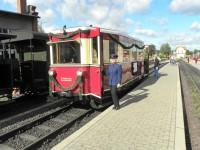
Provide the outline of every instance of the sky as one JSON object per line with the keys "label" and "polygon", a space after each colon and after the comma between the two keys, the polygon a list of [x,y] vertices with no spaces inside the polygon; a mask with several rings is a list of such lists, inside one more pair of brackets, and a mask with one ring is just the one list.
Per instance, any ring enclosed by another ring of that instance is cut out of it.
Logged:
{"label": "sky", "polygon": [[[162,44],[169,43],[172,49],[175,49],[177,45],[184,45],[188,50],[200,49],[200,0],[27,0],[27,4],[37,6],[36,10],[41,18],[39,19],[39,23],[44,28],[45,32],[52,32],[61,29],[65,24],[67,27],[82,26],[88,26],[90,25],[107,28],[116,29],[126,33],[134,37],[142,40],[146,44],[154,44],[158,50]],[[3,10],[16,12],[16,6],[17,0],[1,0],[0,9]]]}

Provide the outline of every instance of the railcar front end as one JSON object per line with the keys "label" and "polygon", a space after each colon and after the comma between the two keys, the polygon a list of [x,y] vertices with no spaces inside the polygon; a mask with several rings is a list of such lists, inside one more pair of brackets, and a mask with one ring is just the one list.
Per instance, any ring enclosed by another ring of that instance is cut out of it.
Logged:
{"label": "railcar front end", "polygon": [[143,51],[144,45],[142,41],[132,38],[129,36],[120,33],[113,30],[106,29],[93,27],[81,27],[79,28],[71,28],[66,30],[62,33],[49,35],[50,57],[49,80],[49,89],[50,95],[54,96],[58,96],[71,98],[74,100],[81,100],[84,102],[88,101],[95,107],[100,107],[103,103],[107,103],[108,101],[107,97],[110,97],[108,82],[108,77],[105,72],[106,72],[107,68],[110,63],[109,59],[112,54],[118,54],[118,62],[122,67],[122,88],[126,87],[134,82],[144,76],[145,72],[144,61],[144,55]]}
{"label": "railcar front end", "polygon": [[91,30],[77,30],[73,32],[69,32],[65,34],[50,35],[50,43],[49,41],[50,49],[50,63],[51,63],[49,71],[49,80],[50,94],[54,96],[60,96],[64,97],[73,98],[73,100],[82,100],[86,101],[93,97],[98,98],[96,99],[101,99],[102,95],[101,88],[101,70],[98,51],[99,52],[98,47],[99,37],[100,33],[98,28]]}

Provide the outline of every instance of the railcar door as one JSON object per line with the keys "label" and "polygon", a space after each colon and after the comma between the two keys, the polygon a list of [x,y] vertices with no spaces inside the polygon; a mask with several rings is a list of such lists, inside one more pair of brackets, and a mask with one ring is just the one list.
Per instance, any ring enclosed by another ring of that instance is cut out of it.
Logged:
{"label": "railcar door", "polygon": [[110,58],[111,54],[118,54],[118,44],[114,41],[111,39],[110,38],[108,34],[103,34],[102,37],[102,47],[103,51],[102,49],[103,55],[102,53],[103,57],[103,68],[104,72],[103,81],[103,89],[104,95],[105,95],[109,94],[108,90],[109,91],[108,81],[107,70],[110,63]]}

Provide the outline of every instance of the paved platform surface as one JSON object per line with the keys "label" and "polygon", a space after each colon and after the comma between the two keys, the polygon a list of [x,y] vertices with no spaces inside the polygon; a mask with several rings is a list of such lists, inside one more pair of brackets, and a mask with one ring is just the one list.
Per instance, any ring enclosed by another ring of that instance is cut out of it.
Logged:
{"label": "paved platform surface", "polygon": [[160,70],[160,77],[157,81],[152,75],[135,89],[121,99],[121,109],[117,111],[112,109],[113,105],[94,119],[79,130],[54,147],[53,150],[185,150],[185,137],[183,119],[182,101],[178,66],[168,64]]}

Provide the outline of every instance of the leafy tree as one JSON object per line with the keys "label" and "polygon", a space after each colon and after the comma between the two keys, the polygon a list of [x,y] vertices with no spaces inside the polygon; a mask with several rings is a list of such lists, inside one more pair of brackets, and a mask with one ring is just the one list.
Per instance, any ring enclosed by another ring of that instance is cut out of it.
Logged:
{"label": "leafy tree", "polygon": [[194,50],[194,54],[198,54],[196,53],[200,52],[200,50],[196,49]]}
{"label": "leafy tree", "polygon": [[187,55],[192,55],[194,53],[192,51],[186,50],[186,55],[189,56]]}
{"label": "leafy tree", "polygon": [[164,55],[165,57],[169,57],[169,56],[171,53],[171,48],[169,44],[167,43],[163,44],[162,43],[160,50],[161,55]]}
{"label": "leafy tree", "polygon": [[155,54],[156,52],[156,46],[152,44],[150,44],[148,49],[149,51],[149,56],[151,56]]}

